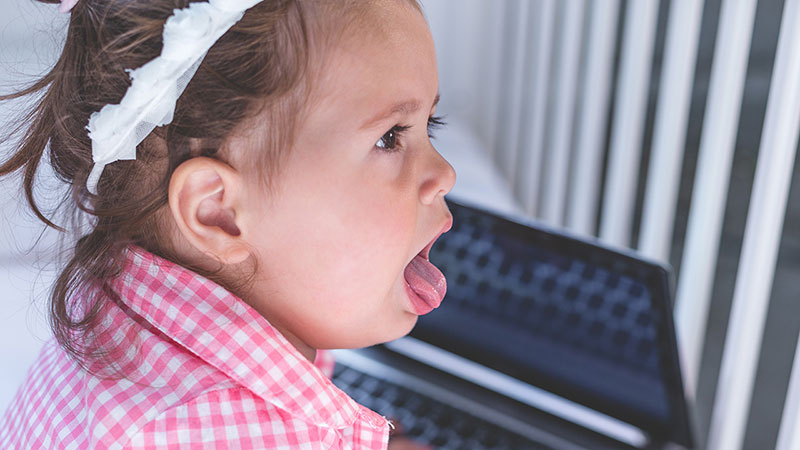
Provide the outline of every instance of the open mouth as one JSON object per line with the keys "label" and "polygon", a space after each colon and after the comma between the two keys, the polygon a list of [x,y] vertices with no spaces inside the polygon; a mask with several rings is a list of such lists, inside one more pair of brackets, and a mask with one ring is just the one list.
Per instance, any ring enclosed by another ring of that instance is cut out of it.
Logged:
{"label": "open mouth", "polygon": [[439,234],[423,248],[418,254],[418,255],[426,260],[429,260],[429,255],[434,243],[438,240],[442,233]]}
{"label": "open mouth", "polygon": [[429,260],[430,251],[437,240],[445,233],[451,229],[453,222],[452,216],[448,216],[448,219],[438,234],[417,254],[427,260]]}
{"label": "open mouth", "polygon": [[435,308],[439,307],[446,293],[447,286],[445,277],[440,270],[429,261],[429,257],[432,246],[440,236],[450,228],[452,221],[451,219],[438,235],[431,240],[409,263],[406,267],[404,273],[407,291],[415,313],[419,315],[427,314]]}

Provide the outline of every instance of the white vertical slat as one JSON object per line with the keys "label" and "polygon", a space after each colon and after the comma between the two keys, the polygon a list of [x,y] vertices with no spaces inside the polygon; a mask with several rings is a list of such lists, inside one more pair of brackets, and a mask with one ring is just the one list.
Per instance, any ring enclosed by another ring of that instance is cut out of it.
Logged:
{"label": "white vertical slat", "polygon": [[534,216],[538,209],[538,205],[542,156],[544,152],[544,143],[547,120],[547,110],[552,50],[556,17],[556,0],[540,0],[533,3],[533,20],[531,24],[535,31],[533,41],[529,48],[532,54],[527,58],[530,65],[528,73],[532,74],[529,87],[531,91],[528,100],[528,112],[521,136],[520,151],[516,188],[526,213]]}
{"label": "white vertical slat", "polygon": [[591,1],[584,72],[581,90],[582,96],[577,125],[577,133],[574,157],[574,174],[572,178],[573,185],[567,205],[567,226],[580,233],[590,235],[595,232],[605,134],[607,127],[616,35],[619,12],[619,1],[615,0]]}
{"label": "white vertical slat", "polygon": [[696,385],[707,320],[709,303],[717,259],[720,235],[729,182],[749,51],[751,42],[756,0],[725,0],[722,5],[711,73],[709,93],[706,106],[686,237],[678,284],[675,309],[677,333],[685,367],[687,390],[693,392]]}
{"label": "white vertical slat", "polygon": [[[506,29],[505,22],[510,5],[510,0],[499,0],[488,5],[484,2],[479,3],[475,2],[471,8],[464,8],[475,12],[480,11],[486,13],[489,19],[485,25],[488,32],[485,36],[489,42],[485,45],[491,49],[485,53],[487,60],[481,62],[484,67],[488,66],[488,70],[479,70],[485,73],[486,77],[480,81],[491,94],[480,96],[487,107],[481,117],[486,123],[487,129],[485,137],[489,149],[489,153],[496,156],[498,137],[502,129],[501,123],[504,117],[501,113],[503,106],[500,101],[504,87],[503,51]],[[476,21],[475,26],[481,26],[480,21]],[[468,51],[472,49],[464,49],[461,44],[462,50]],[[483,11],[476,6],[481,5]],[[468,56],[464,60],[473,59]],[[457,11],[460,8],[453,8]]]}
{"label": "white vertical slat", "polygon": [[612,128],[610,151],[600,228],[600,237],[610,244],[620,246],[629,246],[638,176],[651,70],[659,0],[629,1],[627,5],[620,69],[617,85],[615,102],[616,110]]}
{"label": "white vertical slat", "polygon": [[785,402],[776,446],[776,450],[794,450],[800,448],[800,340],[798,340],[793,363],[789,385]]}
{"label": "white vertical slat", "polygon": [[656,111],[652,155],[649,165],[639,245],[639,249],[647,256],[664,261],[669,259],[679,184],[686,137],[686,133],[699,38],[700,26],[704,0],[672,0],[667,28],[664,63],[662,71],[659,98]]}
{"label": "white vertical slat", "polygon": [[585,4],[584,0],[565,0],[561,2],[561,15],[559,41],[553,85],[555,95],[550,102],[552,125],[548,141],[544,170],[541,176],[542,192],[540,218],[553,225],[559,226],[563,224],[572,138],[572,133],[579,73],[583,22]]}
{"label": "white vertical slat", "polygon": [[736,282],[709,434],[708,450],[733,450],[741,448],[751,399],[777,259],[796,153],[800,123],[800,0],[787,0],[784,9],[758,157],[755,177]]}
{"label": "white vertical slat", "polygon": [[510,26],[506,29],[509,34],[506,45],[510,47],[510,61],[507,61],[507,68],[506,81],[503,85],[504,93],[502,105],[499,111],[501,117],[500,126],[500,133],[497,140],[497,153],[500,170],[504,174],[510,185],[513,185],[516,172],[518,153],[518,138],[520,131],[520,113],[522,109],[523,96],[520,94],[523,90],[525,62],[525,58],[527,47],[527,34],[530,2],[526,0],[516,0],[508,5],[508,19],[515,22],[514,26]]}
{"label": "white vertical slat", "polygon": [[544,189],[540,216],[545,221],[556,226],[562,225],[564,218],[564,208],[566,197],[574,115],[577,94],[585,0],[561,0],[562,11],[557,62],[554,84],[555,96],[551,104],[553,121],[547,152],[545,170],[542,174],[542,181]]}

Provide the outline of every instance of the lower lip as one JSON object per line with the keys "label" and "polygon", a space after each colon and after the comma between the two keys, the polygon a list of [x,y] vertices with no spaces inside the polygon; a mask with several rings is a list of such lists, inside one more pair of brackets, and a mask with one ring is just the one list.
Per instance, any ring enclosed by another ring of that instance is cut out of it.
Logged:
{"label": "lower lip", "polygon": [[405,288],[407,295],[410,301],[412,311],[417,315],[423,315],[427,314],[433,310],[434,308],[426,302],[413,291],[410,286],[406,282]]}

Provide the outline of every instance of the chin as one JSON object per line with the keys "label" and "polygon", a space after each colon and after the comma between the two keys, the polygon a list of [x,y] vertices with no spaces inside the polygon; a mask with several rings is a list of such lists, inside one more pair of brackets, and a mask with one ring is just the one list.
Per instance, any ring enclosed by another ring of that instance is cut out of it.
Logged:
{"label": "chin", "polygon": [[398,339],[407,335],[413,329],[417,322],[419,316],[415,314],[411,313],[406,313],[406,317],[407,321],[403,323],[403,327],[399,328],[396,333],[381,342],[382,343],[392,341]]}
{"label": "chin", "polygon": [[369,347],[375,345],[381,344],[395,340],[405,336],[411,331],[416,324],[418,316],[411,313],[405,313],[402,322],[399,320],[393,323],[391,327],[383,327],[379,332],[368,337],[363,335],[361,338],[349,339],[345,341],[340,341],[333,346],[329,341],[326,346],[316,347],[319,348],[333,348],[352,349]]}

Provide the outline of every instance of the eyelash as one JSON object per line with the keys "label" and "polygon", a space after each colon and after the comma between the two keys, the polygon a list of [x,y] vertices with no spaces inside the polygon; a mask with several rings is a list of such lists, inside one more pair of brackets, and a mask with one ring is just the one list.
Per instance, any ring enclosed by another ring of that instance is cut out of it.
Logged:
{"label": "eyelash", "polygon": [[[381,137],[376,145],[377,148],[386,153],[393,153],[399,150],[397,142],[411,126],[395,125]],[[446,125],[446,122],[444,121],[442,116],[432,116],[428,118],[427,129],[428,135],[431,139],[435,138],[433,132],[434,130],[439,129]],[[387,145],[386,138],[391,135],[392,137],[393,145]],[[382,142],[384,142],[384,146],[378,145]]]}

